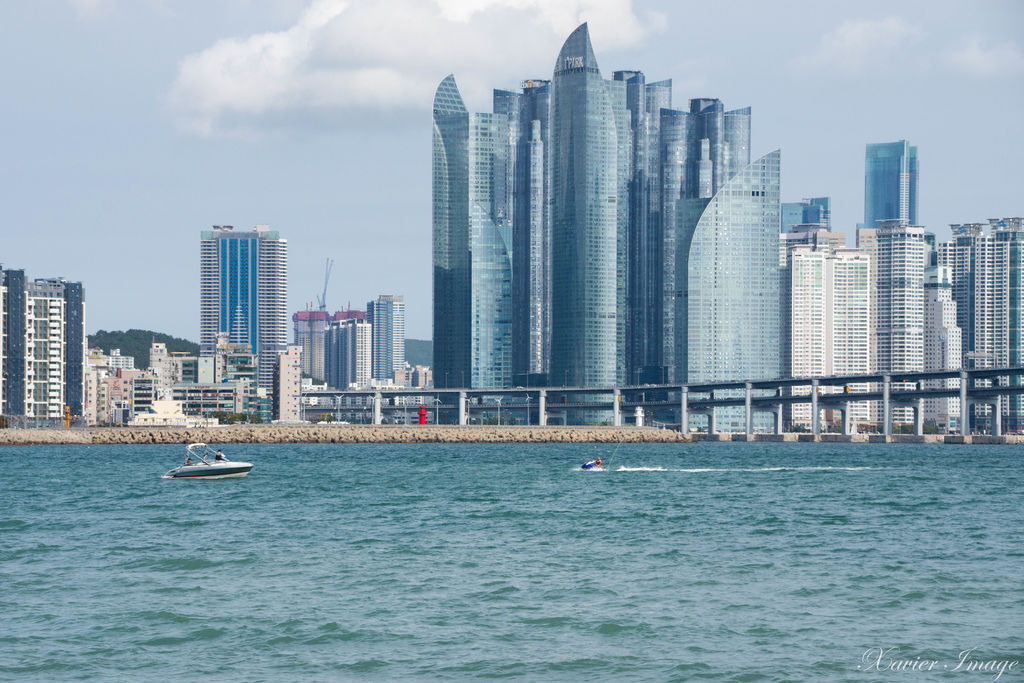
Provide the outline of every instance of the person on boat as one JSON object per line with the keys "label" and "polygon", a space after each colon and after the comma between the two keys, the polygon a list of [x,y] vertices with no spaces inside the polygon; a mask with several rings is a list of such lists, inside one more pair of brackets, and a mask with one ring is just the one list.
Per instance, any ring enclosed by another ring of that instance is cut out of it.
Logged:
{"label": "person on boat", "polygon": [[598,457],[594,463],[594,466],[597,467],[601,467],[602,465],[602,461],[600,457]]}
{"label": "person on boat", "polygon": [[191,465],[193,464],[191,459],[190,456],[191,455],[186,455],[185,465]]}
{"label": "person on boat", "polygon": [[215,456],[215,460],[219,462],[225,462],[228,460],[227,459],[221,450],[218,450]]}

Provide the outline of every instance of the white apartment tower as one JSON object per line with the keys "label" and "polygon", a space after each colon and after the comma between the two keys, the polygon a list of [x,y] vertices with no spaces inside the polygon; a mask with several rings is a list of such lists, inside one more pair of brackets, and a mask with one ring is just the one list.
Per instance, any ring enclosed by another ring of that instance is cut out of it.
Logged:
{"label": "white apartment tower", "polygon": [[347,389],[351,387],[362,388],[369,386],[372,375],[372,326],[365,320],[352,318],[331,322],[326,333],[325,352],[325,362],[326,380],[329,386],[339,389]]}
{"label": "white apartment tower", "polygon": [[[818,246],[796,245],[788,249],[784,301],[786,325],[785,374],[794,377],[809,377],[842,374],[859,374],[868,372],[869,322],[869,258],[856,249],[836,248],[823,244]],[[810,404],[794,404],[790,418],[792,423],[811,425]],[[850,405],[849,420],[860,421],[868,419],[867,404]],[[842,387],[825,387],[822,391],[841,391]],[[794,393],[807,393],[809,389],[797,387]]]}
{"label": "white apartment tower", "polygon": [[[880,220],[875,236],[877,260],[876,303],[877,372],[911,372],[924,370],[924,271],[926,263],[926,247],[923,227],[908,225],[900,220]],[[898,408],[893,411],[893,422],[910,422],[914,419],[910,408]]]}
{"label": "white apartment tower", "polygon": [[372,361],[372,378],[384,380],[392,379],[396,370],[404,370],[405,364],[404,346],[405,342],[404,317],[404,297],[399,295],[379,295],[376,300],[367,303],[367,322],[372,325],[373,342]]}
{"label": "white apartment tower", "polygon": [[202,232],[200,246],[200,354],[211,355],[216,351],[218,334],[226,333],[231,344],[250,344],[258,358],[258,382],[260,387],[272,390],[278,354],[285,350],[288,339],[287,288],[287,241],[264,225],[257,225],[250,231],[234,231],[232,226],[213,226],[212,230]]}
{"label": "white apartment tower", "polygon": [[[924,370],[929,371],[961,369],[962,339],[961,330],[957,323],[957,305],[953,300],[948,267],[939,266],[935,268],[929,268],[925,285],[924,322]],[[959,397],[924,399],[924,418],[926,424],[934,425],[944,432],[959,428],[960,402]],[[927,380],[923,388],[950,389],[959,387],[959,379]]]}
{"label": "white apartment tower", "polygon": [[[1024,218],[990,219],[987,224],[975,223],[951,225],[952,241],[939,245],[938,254],[939,265],[949,267],[953,298],[957,307],[957,323],[963,332],[962,361],[965,368],[1005,367],[1024,364],[1024,249]],[[1010,432],[1024,431],[1024,400],[1019,396],[1009,396],[1002,399],[1003,428]],[[977,420],[989,420],[990,407],[978,404],[972,410],[976,428],[986,428]]]}

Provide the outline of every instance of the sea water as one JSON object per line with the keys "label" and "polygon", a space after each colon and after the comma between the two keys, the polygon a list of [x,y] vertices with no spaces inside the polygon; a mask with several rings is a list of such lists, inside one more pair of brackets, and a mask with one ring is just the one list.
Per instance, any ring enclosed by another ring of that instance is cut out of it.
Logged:
{"label": "sea water", "polygon": [[[1021,447],[993,446],[707,443],[688,445],[229,445],[227,456],[256,463],[246,479],[209,481],[161,480],[183,457],[183,446],[119,446],[0,448],[0,678],[39,679],[389,680],[506,677],[534,680],[912,680],[959,668],[960,680],[992,681],[998,672],[967,664],[1024,660],[1024,473]],[[935,660],[929,673],[908,672],[914,660]],[[1002,672],[1000,680],[1024,680],[1019,663]],[[600,455],[603,471],[582,471],[579,464]]]}

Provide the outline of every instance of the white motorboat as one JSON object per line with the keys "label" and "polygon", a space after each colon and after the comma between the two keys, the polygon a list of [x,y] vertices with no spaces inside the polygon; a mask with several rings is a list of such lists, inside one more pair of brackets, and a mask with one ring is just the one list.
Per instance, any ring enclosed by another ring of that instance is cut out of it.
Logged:
{"label": "white motorboat", "polygon": [[167,472],[162,478],[200,478],[205,479],[245,477],[254,465],[248,462],[234,461],[227,460],[220,451],[212,456],[207,443],[194,443],[187,446],[185,463]]}

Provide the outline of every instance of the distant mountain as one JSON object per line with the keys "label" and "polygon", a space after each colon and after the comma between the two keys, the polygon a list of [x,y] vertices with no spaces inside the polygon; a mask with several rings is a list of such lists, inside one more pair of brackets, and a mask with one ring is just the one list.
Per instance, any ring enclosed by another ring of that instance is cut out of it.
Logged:
{"label": "distant mountain", "polygon": [[148,367],[150,347],[153,342],[160,342],[166,344],[168,351],[182,351],[197,355],[199,351],[199,345],[191,341],[166,334],[147,330],[135,329],[130,329],[126,331],[111,331],[99,330],[94,334],[88,336],[88,345],[92,348],[99,348],[109,354],[111,349],[120,349],[121,355],[134,357],[136,368],[144,369]]}
{"label": "distant mountain", "polygon": [[432,366],[433,344],[432,340],[405,339],[405,360],[412,366],[419,365]]}

